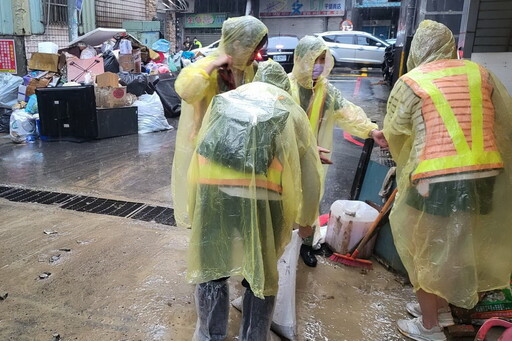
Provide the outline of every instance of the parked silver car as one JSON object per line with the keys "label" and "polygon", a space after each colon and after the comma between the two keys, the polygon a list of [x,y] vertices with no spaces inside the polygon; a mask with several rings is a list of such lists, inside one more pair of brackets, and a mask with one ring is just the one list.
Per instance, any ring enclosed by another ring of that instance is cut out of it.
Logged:
{"label": "parked silver car", "polygon": [[389,44],[382,40],[366,32],[358,31],[332,31],[315,34],[319,38],[323,39],[330,50],[335,60],[336,64],[348,64],[362,66],[381,66],[383,62],[385,49]]}

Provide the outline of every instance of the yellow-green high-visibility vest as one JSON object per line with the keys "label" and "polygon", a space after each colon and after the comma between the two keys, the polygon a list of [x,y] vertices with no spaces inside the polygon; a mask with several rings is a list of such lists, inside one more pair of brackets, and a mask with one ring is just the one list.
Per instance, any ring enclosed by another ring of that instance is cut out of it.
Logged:
{"label": "yellow-green high-visibility vest", "polygon": [[492,103],[492,87],[489,83],[489,77],[488,72],[477,64],[469,61],[457,60],[442,60],[422,65],[401,77],[422,100],[422,114],[425,125],[425,144],[418,165],[411,175],[413,181],[421,179],[464,172],[470,172],[503,168],[503,162],[497,147],[494,135],[494,107]]}

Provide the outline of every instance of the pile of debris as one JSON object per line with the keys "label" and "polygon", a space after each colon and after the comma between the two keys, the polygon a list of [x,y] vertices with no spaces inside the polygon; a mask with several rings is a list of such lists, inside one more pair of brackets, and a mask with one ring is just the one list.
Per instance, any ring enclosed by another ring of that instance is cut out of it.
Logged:
{"label": "pile of debris", "polygon": [[[57,45],[51,42],[38,43],[38,52],[32,54],[28,63],[29,73],[21,78],[7,73],[0,73],[0,133],[10,133],[13,142],[34,142],[39,136],[43,140],[58,140],[68,138],[102,138],[137,133],[144,133],[172,129],[165,118],[179,116],[181,111],[181,100],[174,90],[174,84],[178,71],[173,61],[171,52],[171,43],[163,39],[156,41],[151,47],[147,47],[122,29],[110,29],[98,28],[80,37],[64,48],[59,49]],[[76,99],[85,97],[94,104],[85,110]],[[94,122],[86,133],[80,126],[90,116]],[[135,121],[135,131],[133,125],[122,124],[124,119]],[[117,125],[117,130],[109,127]]]}

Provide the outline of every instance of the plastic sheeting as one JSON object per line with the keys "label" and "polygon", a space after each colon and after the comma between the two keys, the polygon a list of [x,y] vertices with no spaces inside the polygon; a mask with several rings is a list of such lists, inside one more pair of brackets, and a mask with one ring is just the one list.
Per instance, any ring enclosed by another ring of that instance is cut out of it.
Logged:
{"label": "plastic sheeting", "polygon": [[[260,82],[254,82],[217,96],[213,100],[197,139],[198,147],[192,158],[189,171],[189,212],[191,216],[192,231],[188,257],[188,279],[195,284],[239,274],[244,277],[257,297],[275,296],[278,288],[277,262],[290,240],[293,223],[310,226],[316,219],[321,192],[321,168],[315,142],[304,113],[287,92],[272,85]],[[267,161],[266,170],[257,165],[262,159]],[[275,123],[278,129],[269,129],[269,123]],[[279,181],[270,174],[279,171]],[[241,156],[246,160],[242,163],[238,162]],[[270,182],[279,186],[269,186]],[[236,166],[231,160],[236,159]]]}
{"label": "plastic sheeting", "polygon": [[[481,81],[492,87],[492,95],[488,99],[483,91],[483,101],[490,100],[494,109],[494,136],[506,168],[497,171],[498,175],[492,178],[476,171],[454,174],[449,177],[433,177],[421,183],[422,189],[411,181],[410,177],[420,162],[425,144],[426,133],[422,110],[424,102],[405,81],[407,73],[395,85],[390,96],[384,127],[384,132],[397,165],[398,194],[390,218],[395,244],[415,290],[422,289],[446,299],[449,303],[465,308],[472,308],[478,301],[478,293],[495,289],[505,288],[509,285],[512,266],[512,212],[509,207],[512,197],[512,143],[511,139],[512,119],[510,112],[512,101],[502,84],[491,75]],[[456,49],[451,32],[443,25],[430,21],[424,21],[420,25],[414,38],[408,65],[415,67],[421,66],[428,73],[429,68],[442,66],[442,60],[454,56]],[[456,106],[449,104],[459,122],[471,122],[472,104],[478,105],[478,100],[474,95],[471,100],[459,100]],[[444,96],[453,90],[468,89],[467,77],[451,78],[450,85],[441,85]],[[493,113],[489,103],[484,112]],[[446,66],[454,66],[448,60]]]}
{"label": "plastic sheeting", "polygon": [[252,81],[255,71],[255,67],[252,63],[247,65],[253,52],[267,33],[267,29],[262,22],[251,16],[244,17],[232,18],[224,22],[220,46],[214,53],[184,68],[177,79],[175,85],[175,89],[182,99],[181,114],[177,135],[176,146],[172,168],[172,174],[171,187],[176,215],[175,215],[178,226],[190,226],[186,212],[187,193],[186,178],[191,156],[196,144],[196,136],[201,126],[204,115],[213,97],[218,94],[229,90],[229,88],[221,82],[218,76],[218,70],[214,70],[209,76],[204,70],[222,54],[230,54],[233,59],[233,64],[241,68],[232,70],[237,85],[248,83]]}
{"label": "plastic sheeting", "polygon": [[[379,128],[376,124],[372,123],[361,108],[347,100],[343,96],[340,91],[327,81],[327,77],[330,73],[334,64],[333,59],[328,48],[322,40],[316,37],[311,36],[307,36],[300,40],[295,50],[294,65],[290,78],[291,86],[291,92],[295,100],[306,111],[310,108],[318,96],[325,97],[323,111],[318,115],[320,122],[314,130],[318,145],[331,150],[333,138],[333,129],[335,124],[351,134],[361,138],[367,138],[371,130]],[[312,76],[313,70],[316,59],[324,53],[325,51],[325,64],[323,72],[314,84]],[[311,116],[310,112],[307,116]]]}

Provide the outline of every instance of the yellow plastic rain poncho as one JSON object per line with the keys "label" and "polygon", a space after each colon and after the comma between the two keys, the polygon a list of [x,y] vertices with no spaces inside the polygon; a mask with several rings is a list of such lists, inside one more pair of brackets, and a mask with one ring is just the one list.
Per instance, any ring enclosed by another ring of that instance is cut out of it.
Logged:
{"label": "yellow plastic rain poncho", "polygon": [[282,66],[270,61],[263,64],[262,79],[280,85],[280,88],[263,82],[254,82],[215,97],[205,116],[203,125],[198,136],[197,148],[192,158],[189,171],[189,210],[192,226],[192,232],[189,249],[187,278],[194,284],[236,275],[245,277],[256,297],[275,296],[278,288],[277,262],[290,239],[293,224],[310,225],[316,220],[321,192],[321,167],[314,138],[303,111],[284,89],[288,80]]}
{"label": "yellow plastic rain poncho", "polygon": [[[509,206],[512,201],[512,132],[511,98],[501,83],[478,64],[454,60],[456,53],[453,36],[447,27],[432,21],[424,21],[420,25],[413,40],[408,65],[409,73],[399,79],[391,92],[384,124],[384,132],[397,165],[398,195],[390,217],[395,244],[415,290],[422,289],[445,299],[450,303],[463,308],[472,308],[478,301],[478,293],[509,286],[512,267],[512,211]],[[476,155],[490,155],[498,160],[495,165],[488,162],[486,167],[495,169],[484,169],[483,163]],[[446,74],[447,69],[448,76],[429,83],[422,83],[425,77],[439,77],[439,72]],[[456,159],[444,155],[448,151],[462,156]],[[436,168],[428,164],[429,157],[436,160]],[[433,133],[446,138],[432,138]],[[425,97],[426,93],[436,94],[430,98]],[[424,90],[418,90],[415,84],[419,84]],[[426,130],[427,123],[429,127],[443,127]],[[486,152],[494,147],[498,152]],[[491,114],[479,116],[483,111]],[[504,165],[498,164],[500,157]]]}
{"label": "yellow plastic rain poncho", "polygon": [[[294,98],[308,114],[313,132],[317,138],[317,145],[332,150],[333,130],[335,124],[354,136],[367,139],[371,130],[379,128],[376,124],[372,123],[360,107],[343,98],[341,92],[328,82],[327,78],[334,65],[334,60],[328,48],[321,39],[311,36],[307,36],[300,40],[295,51],[293,72],[289,75],[291,86],[291,91]],[[313,69],[316,59],[325,52],[326,53],[324,71],[314,84],[313,77]]]}
{"label": "yellow plastic rain poncho", "polygon": [[226,54],[232,57],[232,65],[236,86],[251,82],[254,76],[256,67],[253,63],[249,63],[251,56],[268,31],[265,25],[257,19],[251,16],[227,19],[223,24],[221,42],[217,51],[183,69],[176,81],[175,86],[176,91],[182,99],[182,110],[177,134],[175,151],[172,169],[171,186],[175,216],[178,226],[191,227],[187,215],[187,194],[186,177],[192,153],[195,147],[195,141],[197,133],[201,127],[203,117],[213,97],[218,94],[229,90],[220,78],[216,69],[209,76],[205,69],[222,54]]}

